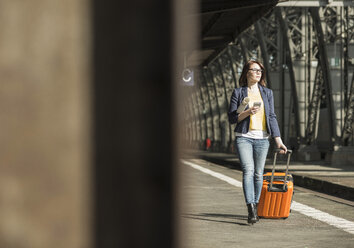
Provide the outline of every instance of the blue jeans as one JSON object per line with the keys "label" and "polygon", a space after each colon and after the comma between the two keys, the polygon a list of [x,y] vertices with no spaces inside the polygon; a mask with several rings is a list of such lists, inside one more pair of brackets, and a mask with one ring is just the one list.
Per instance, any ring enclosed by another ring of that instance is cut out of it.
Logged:
{"label": "blue jeans", "polygon": [[263,180],[263,173],[266,159],[269,147],[269,139],[255,139],[243,137],[236,137],[236,147],[238,152],[241,165],[243,173],[243,190],[245,198],[246,204],[254,203],[258,203],[260,196],[262,188]]}

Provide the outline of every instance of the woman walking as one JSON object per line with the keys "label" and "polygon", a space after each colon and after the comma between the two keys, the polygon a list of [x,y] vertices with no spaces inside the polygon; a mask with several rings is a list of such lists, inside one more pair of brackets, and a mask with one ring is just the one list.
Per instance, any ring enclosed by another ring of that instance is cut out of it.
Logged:
{"label": "woman walking", "polygon": [[[236,124],[235,130],[236,138],[236,147],[239,157],[243,173],[243,191],[248,210],[248,223],[254,223],[258,221],[257,208],[262,188],[264,167],[269,147],[269,138],[273,136],[277,148],[281,148],[283,153],[287,153],[287,148],[283,143],[281,138],[278,124],[274,110],[274,102],[272,90],[266,88],[265,75],[265,68],[259,61],[251,60],[244,65],[239,82],[241,87],[234,90],[231,99],[228,115],[230,124]],[[244,102],[248,102],[247,108],[244,108]]]}

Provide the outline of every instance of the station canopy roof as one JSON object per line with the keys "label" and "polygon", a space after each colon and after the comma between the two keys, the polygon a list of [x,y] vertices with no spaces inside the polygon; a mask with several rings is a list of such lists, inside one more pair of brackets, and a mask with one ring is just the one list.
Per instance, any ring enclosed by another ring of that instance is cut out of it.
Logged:
{"label": "station canopy roof", "polygon": [[249,27],[263,16],[270,12],[277,4],[279,2],[285,2],[281,0],[221,0],[201,0],[201,6],[198,15],[201,21],[201,42],[198,49],[190,52],[188,58],[189,66],[201,66],[208,65],[229,43],[234,42],[238,35]]}

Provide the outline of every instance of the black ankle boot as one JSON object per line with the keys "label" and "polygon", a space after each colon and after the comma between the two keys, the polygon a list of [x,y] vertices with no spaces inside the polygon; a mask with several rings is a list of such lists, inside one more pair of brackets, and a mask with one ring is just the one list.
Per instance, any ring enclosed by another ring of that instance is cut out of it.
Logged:
{"label": "black ankle boot", "polygon": [[256,203],[255,206],[255,214],[257,222],[259,221],[258,210],[258,203]]}
{"label": "black ankle boot", "polygon": [[253,224],[257,222],[256,214],[255,209],[255,204],[247,204],[248,212],[248,223],[249,223]]}

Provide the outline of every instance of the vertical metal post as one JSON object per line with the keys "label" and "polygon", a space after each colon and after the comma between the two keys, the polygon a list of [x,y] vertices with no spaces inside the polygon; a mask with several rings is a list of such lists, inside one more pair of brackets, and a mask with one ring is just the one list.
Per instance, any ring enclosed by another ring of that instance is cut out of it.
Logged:
{"label": "vertical metal post", "polygon": [[[202,122],[201,115],[200,111],[199,106],[200,105],[198,100],[197,89],[194,87],[198,87],[196,86],[197,85],[193,86],[193,92],[191,96],[192,96],[192,100],[193,106],[194,104],[197,111],[196,115],[198,116],[199,126],[199,136],[200,134],[199,145],[203,144],[202,143],[202,139],[203,141],[202,136],[203,138],[202,129]],[[195,99],[193,97],[194,94]],[[193,98],[194,99],[194,103],[193,100]]]}
{"label": "vertical metal post", "polygon": [[202,73],[201,71],[205,84],[208,97],[209,107],[209,111],[211,120],[211,124],[212,136],[213,142],[215,139],[215,133],[214,129],[213,116],[212,105],[210,96],[209,89],[207,81],[207,77],[205,75],[206,71],[203,69],[202,68]]}
{"label": "vertical metal post", "polygon": [[200,73],[198,79],[199,77],[198,83],[201,101],[202,101],[202,107],[203,111],[202,113],[204,121],[205,127],[205,136],[207,139],[209,135],[208,131],[207,120],[205,110],[206,112],[206,105],[203,93],[202,87],[203,87],[201,75],[200,76],[201,72],[198,73]]}
{"label": "vertical metal post", "polygon": [[[301,15],[301,30],[304,35],[301,39],[302,41],[302,45],[301,52],[302,52],[301,56],[304,57],[303,62],[304,62],[303,66],[304,74],[304,80],[303,80],[305,92],[305,96],[304,107],[308,108],[310,100],[310,81],[307,81],[309,71],[308,70],[306,56],[306,52],[309,48],[310,46],[308,43],[308,37],[311,33],[307,33],[307,29],[308,25],[307,20],[308,22],[307,13],[307,8],[302,8]],[[303,111],[304,113],[305,118],[304,119],[306,124],[308,118],[307,111]]]}
{"label": "vertical metal post", "polygon": [[285,102],[284,94],[285,94],[284,88],[285,82],[285,74],[284,69],[285,71],[286,57],[286,51],[284,45],[285,41],[285,37],[283,36],[282,35],[281,50],[281,71],[280,75],[281,79],[279,86],[279,90],[281,98],[281,105],[280,103],[281,109],[281,136],[284,137],[285,120],[284,115],[285,117],[285,110],[284,106]]}
{"label": "vertical metal post", "polygon": [[[227,112],[229,108],[229,104],[227,96],[226,84],[225,79],[222,68],[220,60],[220,57],[217,62],[222,79],[223,83],[225,99],[226,107],[226,112]],[[228,124],[229,134],[229,140],[227,149],[228,151],[231,145],[232,139],[232,130],[231,125]],[[232,68],[232,65],[231,66]]]}
{"label": "vertical metal post", "polygon": [[348,74],[349,74],[348,67],[349,53],[348,55],[349,43],[349,21],[348,6],[344,7],[341,8],[344,9],[344,15],[345,21],[343,20],[341,21],[345,23],[343,32],[344,36],[344,47],[343,51],[344,61],[344,90],[345,94],[344,99],[345,107],[344,105],[345,110],[348,106],[349,87],[349,83]]}
{"label": "vertical metal post", "polygon": [[[308,98],[308,102],[307,106],[309,107],[310,106],[311,98],[311,71],[312,53],[312,48],[313,50],[312,43],[312,24],[310,16],[308,10],[308,8],[306,8],[307,32],[307,74]],[[310,118],[309,115],[308,118]]]}
{"label": "vertical metal post", "polygon": [[233,63],[234,63],[233,57],[231,52],[231,48],[232,47],[228,46],[227,53],[230,59],[232,72],[233,80],[234,78],[235,88],[239,87],[238,86],[238,85],[236,77],[236,73],[233,67]]}
{"label": "vertical metal post", "polygon": [[[343,69],[344,71],[344,61],[345,59],[342,52],[341,51],[345,52],[344,49],[345,49],[345,45],[343,41],[344,37],[343,36],[344,32],[343,27],[344,27],[343,23],[344,19],[343,14],[343,9],[342,7],[338,7],[336,12],[337,22],[338,23],[339,22],[340,23],[340,27],[339,31],[337,35],[340,35],[340,52],[339,50],[340,58],[340,71],[341,73],[340,78],[340,82],[341,92],[344,92],[344,97],[343,98],[343,94],[340,94],[340,126],[342,130],[343,124],[343,110],[345,107],[346,90],[347,90],[345,86],[344,86],[344,91],[343,90],[343,84],[345,85],[344,78],[345,71],[344,73]],[[340,15],[338,19],[338,16],[338,9],[340,9]],[[343,103],[344,101],[344,105]]]}
{"label": "vertical metal post", "polygon": [[189,108],[188,99],[188,97],[184,103],[184,120],[186,124],[187,122],[187,129],[185,134],[186,134],[189,144],[189,146],[192,142],[193,133],[192,129],[191,118],[191,114]]}
{"label": "vertical metal post", "polygon": [[344,145],[348,145],[348,142],[351,137],[353,134],[353,123],[354,103],[354,76],[353,74],[351,85],[350,94],[349,92],[348,106],[345,117],[344,126],[342,132],[342,140],[344,144]]}
{"label": "vertical metal post", "polygon": [[243,57],[244,57],[245,63],[249,60],[249,57],[246,51],[246,47],[245,46],[242,38],[242,34],[241,34],[238,39],[239,43],[240,44]]}
{"label": "vertical metal post", "polygon": [[226,85],[224,76],[222,68],[220,61],[220,57],[218,60],[217,58],[217,63],[220,74],[222,79],[224,92],[226,105],[226,110],[227,110],[229,105],[227,97]]}
{"label": "vertical metal post", "polygon": [[[210,78],[213,84],[213,89],[214,89],[216,105],[218,113],[218,121],[219,127],[218,125],[219,131],[220,133],[221,129],[221,113],[220,109],[218,96],[217,91],[216,83],[214,79],[213,72],[212,74],[211,68],[207,67],[206,72],[207,70],[210,74]],[[218,150],[220,149],[220,144],[217,145],[219,145]],[[220,139],[222,138],[220,137],[219,137]]]}
{"label": "vertical metal post", "polygon": [[326,89],[327,107],[330,120],[329,121],[329,134],[331,138],[331,148],[334,144],[338,143],[338,139],[334,127],[335,127],[334,123],[336,119],[334,115],[334,108],[332,96],[332,89],[330,73],[328,61],[327,51],[324,42],[324,36],[321,24],[321,20],[319,16],[318,9],[317,7],[311,7],[310,10],[317,36],[319,55],[319,60],[321,67],[323,75],[324,85]]}
{"label": "vertical metal post", "polygon": [[281,8],[275,8],[275,13],[280,24],[281,29],[283,37],[282,41],[284,41],[283,44],[285,49],[284,49],[286,57],[286,63],[289,70],[290,82],[291,84],[293,105],[294,109],[295,123],[295,128],[297,137],[303,138],[305,137],[300,137],[301,136],[300,129],[299,112],[298,108],[299,104],[298,103],[298,99],[294,72],[290,48],[288,40],[288,28],[287,24],[282,17]]}
{"label": "vertical metal post", "polygon": [[[195,142],[197,140],[197,136],[198,128],[196,119],[197,119],[194,109],[193,99],[191,91],[192,90],[188,88],[188,94],[189,94],[187,106],[188,106],[191,118],[192,132],[192,141]],[[192,144],[194,145],[194,143]]]}

